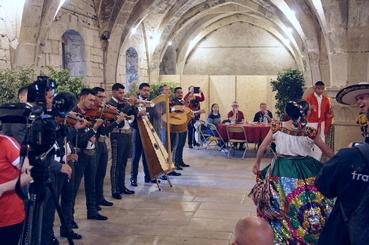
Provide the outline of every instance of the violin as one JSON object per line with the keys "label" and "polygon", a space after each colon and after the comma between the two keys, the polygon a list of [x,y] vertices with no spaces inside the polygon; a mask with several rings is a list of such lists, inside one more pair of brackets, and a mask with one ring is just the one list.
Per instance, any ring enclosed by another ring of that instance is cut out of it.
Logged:
{"label": "violin", "polygon": [[[117,119],[121,112],[115,107],[111,105],[105,105],[102,107],[97,107],[86,112],[85,116],[88,120],[92,120],[101,119],[105,121],[112,121]],[[125,117],[127,120],[131,120],[135,118],[134,117],[125,115]]]}
{"label": "violin", "polygon": [[[56,117],[55,119],[58,124],[64,124],[68,126],[72,126],[72,127],[76,125],[78,121],[79,122],[83,122],[84,121],[84,117],[82,115],[75,112],[69,112],[65,118],[60,117]],[[87,125],[89,128],[90,123]]]}

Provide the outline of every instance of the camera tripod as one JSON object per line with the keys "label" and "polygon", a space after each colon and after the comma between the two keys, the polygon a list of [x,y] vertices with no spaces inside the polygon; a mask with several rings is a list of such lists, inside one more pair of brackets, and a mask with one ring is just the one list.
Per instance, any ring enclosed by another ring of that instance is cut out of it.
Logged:
{"label": "camera tripod", "polygon": [[[40,159],[36,160],[37,164],[32,164],[33,159],[30,155],[30,162],[33,167],[31,171],[31,175],[34,181],[30,184],[29,193],[29,197],[27,202],[26,215],[20,242],[19,244],[24,245],[40,245],[42,242],[42,231],[44,212],[45,203],[45,199],[47,195],[51,195],[54,204],[62,226],[67,227],[65,219],[62,214],[61,208],[58,201],[56,194],[49,177],[49,169],[41,164],[40,165],[40,161],[43,162],[47,161],[48,156],[54,148],[52,146],[47,152],[41,155]],[[70,245],[73,245],[74,243],[68,228],[68,234],[67,238]]]}
{"label": "camera tripod", "polygon": [[[43,212],[45,204],[46,191],[48,187],[48,189],[52,198],[59,217],[62,226],[67,227],[65,220],[63,216],[56,196],[55,191],[50,181],[46,183],[32,183],[30,186],[30,192],[26,210],[27,214],[26,216],[22,234],[20,244],[23,245],[37,245],[41,244],[42,232],[42,225],[44,212]],[[69,233],[67,238],[70,245],[74,244],[73,240]]]}

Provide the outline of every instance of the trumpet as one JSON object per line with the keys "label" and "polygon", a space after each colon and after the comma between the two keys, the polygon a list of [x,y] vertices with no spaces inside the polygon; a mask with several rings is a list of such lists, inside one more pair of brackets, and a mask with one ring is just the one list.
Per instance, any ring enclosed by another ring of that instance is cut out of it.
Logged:
{"label": "trumpet", "polygon": [[145,107],[154,107],[155,105],[155,103],[151,101],[141,100],[137,100],[136,104],[141,105]]}
{"label": "trumpet", "polygon": [[154,107],[155,105],[155,103],[151,101],[138,99],[132,96],[133,97],[126,98],[128,97],[124,97],[123,100],[123,101],[132,105],[140,105],[144,107]]}

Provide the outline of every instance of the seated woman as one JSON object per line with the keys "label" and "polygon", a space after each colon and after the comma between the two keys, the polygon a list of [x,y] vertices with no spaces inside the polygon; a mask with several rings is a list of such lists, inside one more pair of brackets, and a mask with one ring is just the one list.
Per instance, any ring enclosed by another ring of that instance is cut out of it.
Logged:
{"label": "seated woman", "polygon": [[[306,117],[309,110],[309,106],[306,101],[302,100],[301,101],[288,103],[285,110],[291,120],[284,122],[282,125],[278,122],[273,122],[272,128],[258,150],[255,164],[253,166],[253,172],[263,179],[268,173],[269,185],[268,191],[270,196],[269,205],[261,205],[257,207],[258,216],[265,218],[272,227],[274,234],[275,242],[279,244],[316,244],[318,240],[320,233],[331,210],[332,205],[332,201],[326,198],[318,191],[314,185],[315,179],[322,166],[320,162],[309,156],[314,143],[329,157],[333,156],[333,151],[322,141],[316,129],[306,127]],[[274,138],[275,142],[277,155],[272,162],[272,169],[270,164],[259,173],[262,156]],[[250,195],[254,194],[255,188],[251,191]],[[254,195],[254,201],[258,200]]]}
{"label": "seated woman", "polygon": [[208,116],[207,121],[207,122],[212,124],[216,126],[221,123],[221,117],[219,112],[219,108],[218,104],[214,103],[211,107],[211,111]]}

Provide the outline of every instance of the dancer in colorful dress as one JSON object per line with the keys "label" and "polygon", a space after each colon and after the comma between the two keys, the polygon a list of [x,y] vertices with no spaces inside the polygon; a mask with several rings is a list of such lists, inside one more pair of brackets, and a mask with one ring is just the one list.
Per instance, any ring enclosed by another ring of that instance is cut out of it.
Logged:
{"label": "dancer in colorful dress", "polygon": [[[312,147],[315,143],[327,156],[332,156],[333,152],[321,139],[317,130],[306,126],[306,117],[309,111],[309,106],[306,101],[302,100],[297,102],[289,102],[286,107],[285,111],[291,120],[287,121],[282,124],[276,121],[273,123],[272,128],[258,150],[255,163],[252,171],[262,179],[267,175],[270,165],[269,165],[260,172],[260,163],[264,153],[273,140],[275,141],[277,154],[272,162],[273,166],[269,174],[269,184],[268,189],[270,196],[270,211],[268,216],[264,208],[257,206],[258,216],[265,218],[270,224],[274,232],[276,244],[288,244],[292,245],[303,244],[316,244],[318,240],[320,233],[331,210],[332,204],[331,200],[326,199],[322,194],[318,192],[314,185],[315,179],[322,165],[320,162],[309,156]],[[270,212],[274,214],[271,218]]]}

